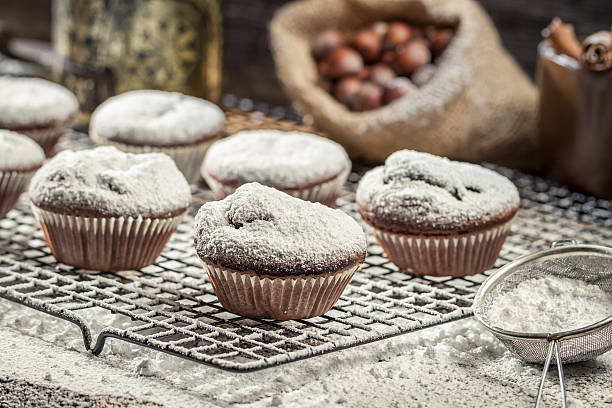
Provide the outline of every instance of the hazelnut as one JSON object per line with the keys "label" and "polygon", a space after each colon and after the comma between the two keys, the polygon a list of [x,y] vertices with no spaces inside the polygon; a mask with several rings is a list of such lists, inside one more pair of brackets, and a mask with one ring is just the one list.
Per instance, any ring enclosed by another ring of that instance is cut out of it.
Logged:
{"label": "hazelnut", "polygon": [[350,106],[354,111],[363,111],[375,109],[382,105],[383,97],[383,89],[378,85],[369,81],[365,81],[361,86]]}
{"label": "hazelnut", "polygon": [[337,100],[343,104],[348,105],[354,100],[356,95],[359,91],[363,82],[355,76],[350,76],[341,79],[337,83],[334,88],[334,95]]}
{"label": "hazelnut", "polygon": [[329,64],[326,60],[322,60],[317,63],[317,70],[319,74],[319,76],[328,76],[329,72]]}
{"label": "hazelnut", "polygon": [[356,77],[360,79],[360,80],[364,80],[368,78],[370,76],[371,70],[371,66],[364,65],[362,69],[356,74]]}
{"label": "hazelnut", "polygon": [[371,28],[382,40],[386,34],[388,30],[389,24],[386,22],[381,21],[373,24],[372,24]]}
{"label": "hazelnut", "polygon": [[342,35],[338,30],[332,28],[328,28],[318,33],[314,41],[313,50],[313,55],[318,59],[324,58],[328,55],[334,50],[344,44],[344,39]]}
{"label": "hazelnut", "polygon": [[384,63],[391,65],[392,64],[395,62],[395,52],[390,50],[386,51],[384,51],[381,58],[381,62]]}
{"label": "hazelnut", "polygon": [[447,28],[443,29],[439,29],[435,30],[429,35],[429,39],[431,46],[432,51],[434,56],[438,56],[442,54],[452,39],[454,34],[454,30]]}
{"label": "hazelnut", "polygon": [[412,37],[412,28],[408,25],[404,23],[400,22],[392,22],[389,23],[387,32],[385,36],[383,44],[385,49],[393,49],[398,46],[409,41]]}
{"label": "hazelnut", "polygon": [[410,74],[415,70],[420,67],[431,62],[432,55],[424,40],[414,40],[397,48],[396,53],[397,66],[400,72],[404,74]]}
{"label": "hazelnut", "polygon": [[411,76],[411,80],[416,86],[421,87],[430,81],[434,76],[437,70],[436,66],[432,64],[426,64],[416,69]]}
{"label": "hazelnut", "polygon": [[380,63],[375,65],[371,67],[369,78],[375,83],[379,85],[384,86],[389,82],[396,78],[396,73],[386,64]]}
{"label": "hazelnut", "polygon": [[356,50],[362,55],[363,59],[367,62],[371,62],[376,61],[380,53],[381,47],[381,40],[377,34],[373,30],[369,29],[364,29],[357,32],[353,37],[351,43]]}
{"label": "hazelnut", "polygon": [[384,101],[386,105],[393,101],[402,97],[416,89],[412,82],[406,77],[397,77],[386,85],[384,93]]}
{"label": "hazelnut", "polygon": [[426,38],[425,32],[423,28],[419,27],[412,27],[412,35],[411,39],[413,40],[418,39],[422,39]]}
{"label": "hazelnut", "polygon": [[363,67],[363,59],[359,53],[351,48],[345,46],[341,46],[333,51],[326,60],[328,64],[328,75],[333,78],[337,78],[345,76],[359,73]]}

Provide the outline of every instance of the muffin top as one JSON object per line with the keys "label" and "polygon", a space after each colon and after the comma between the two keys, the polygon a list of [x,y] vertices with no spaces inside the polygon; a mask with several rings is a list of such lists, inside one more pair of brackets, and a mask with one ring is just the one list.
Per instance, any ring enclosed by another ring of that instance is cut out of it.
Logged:
{"label": "muffin top", "polygon": [[201,207],[196,217],[195,232],[196,249],[199,257],[208,262],[235,270],[273,276],[314,275],[333,272],[362,262],[365,258],[366,248],[365,234],[359,224],[344,212],[330,208],[321,204],[304,201],[272,188],[256,183],[248,183],[240,187],[232,194],[220,201],[208,202]]}
{"label": "muffin top", "polygon": [[359,183],[356,198],[362,217],[369,223],[378,228],[389,231],[412,234],[451,234],[482,229],[508,220],[518,211],[519,201],[518,191],[511,181],[495,172],[477,165],[455,161],[425,153],[407,150],[401,150],[390,155],[386,160],[384,166],[377,167],[366,174]]}
{"label": "muffin top", "polygon": [[297,132],[287,132],[275,130],[253,130],[243,131],[214,143],[207,152],[202,168],[204,173],[226,184],[240,185],[249,182],[257,182],[280,188],[301,188],[326,181],[335,177],[352,166],[344,149],[338,144],[332,141],[312,134]]}
{"label": "muffin top", "polygon": [[77,99],[69,90],[58,84],[38,78],[24,78],[0,76],[0,127],[12,129],[29,129],[48,126],[65,122],[77,113],[79,105]]}
{"label": "muffin top", "polygon": [[189,207],[191,200],[190,188],[183,175],[169,156],[159,153],[135,154],[125,153],[113,147],[100,147],[92,150],[61,152],[51,159],[34,175],[29,189],[30,197],[34,204],[46,210],[67,214],[98,217],[118,217],[122,216],[159,218],[177,215]]}
{"label": "muffin top", "polygon": [[15,132],[0,129],[0,170],[32,170],[41,166],[45,158],[45,154],[40,146],[30,138]]}
{"label": "muffin top", "polygon": [[164,146],[190,145],[216,136],[223,130],[225,119],[223,111],[216,105],[208,101],[179,93],[153,90],[138,90],[124,93],[110,98],[96,108],[92,116],[90,124],[90,133],[102,138],[126,144]]}

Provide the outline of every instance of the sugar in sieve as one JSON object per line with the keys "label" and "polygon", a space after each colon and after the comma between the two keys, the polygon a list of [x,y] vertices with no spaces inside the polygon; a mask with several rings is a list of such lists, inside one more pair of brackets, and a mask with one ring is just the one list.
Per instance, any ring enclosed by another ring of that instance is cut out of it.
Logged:
{"label": "sugar in sieve", "polygon": [[612,295],[612,248],[603,246],[577,244],[573,241],[559,241],[552,244],[550,249],[524,256],[504,266],[486,280],[478,291],[473,304],[474,314],[478,321],[494,334],[511,350],[526,362],[544,364],[542,376],[536,400],[535,406],[540,407],[546,375],[554,354],[556,359],[561,391],[563,408],[567,406],[563,370],[563,364],[589,360],[612,349],[612,316],[582,328],[552,333],[524,333],[505,330],[497,322],[489,320],[489,309],[496,297],[513,289],[523,281],[550,276],[580,280],[599,287],[605,292]]}

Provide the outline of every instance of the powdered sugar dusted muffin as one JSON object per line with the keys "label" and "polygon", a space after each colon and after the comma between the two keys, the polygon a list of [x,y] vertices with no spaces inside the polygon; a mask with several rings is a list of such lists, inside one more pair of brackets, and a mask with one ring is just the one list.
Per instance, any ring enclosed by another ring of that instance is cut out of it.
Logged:
{"label": "powdered sugar dusted muffin", "polygon": [[332,141],[312,134],[297,132],[286,132],[275,130],[254,130],[241,132],[217,142],[209,149],[202,166],[202,176],[220,199],[232,192],[240,185],[250,182],[258,182],[276,188],[301,199],[333,205],[346,180],[351,168],[351,163],[344,149],[338,144]]}
{"label": "powdered sugar dusted muffin", "polygon": [[30,137],[40,144],[47,155],[51,154],[59,138],[73,122],[78,111],[79,106],[76,97],[67,89],[58,84],[37,78],[23,78],[0,76],[0,128],[12,130]]}
{"label": "powdered sugar dusted muffin", "polygon": [[91,150],[61,152],[43,166],[33,178],[29,191],[33,210],[45,234],[45,238],[55,257],[62,262],[87,269],[108,270],[136,269],[153,263],[180,222],[191,201],[190,187],[170,157],[160,153],[136,154],[124,153],[113,147],[101,147]]}
{"label": "powdered sugar dusted muffin", "polygon": [[0,218],[3,218],[16,204],[20,196],[26,188],[33,174],[42,164],[45,158],[42,148],[35,142],[26,136],[7,130],[0,130]]}
{"label": "powdered sugar dusted muffin", "polygon": [[360,181],[356,197],[360,213],[365,222],[372,227],[377,239],[391,260],[401,268],[418,274],[462,276],[479,273],[492,267],[510,230],[510,222],[519,208],[519,193],[511,181],[495,172],[477,165],[453,161],[433,155],[403,149],[388,156],[385,164],[370,171]]}
{"label": "powdered sugar dusted muffin", "polygon": [[196,215],[195,232],[195,242],[197,254],[202,260],[220,301],[228,310],[244,316],[280,319],[307,318],[323,314],[332,307],[365,257],[366,249],[365,235],[357,222],[342,211],[335,210],[318,203],[312,203],[295,198],[275,189],[256,183],[249,183],[240,187],[225,199],[204,204]]}
{"label": "powdered sugar dusted muffin", "polygon": [[224,128],[225,116],[222,110],[211,102],[198,98],[177,93],[152,90],[138,90],[124,93],[110,98],[99,106],[93,113],[90,124],[90,136],[99,145],[113,145],[124,151],[138,153],[155,151],[165,153],[172,157],[190,182],[196,183],[199,178],[199,169],[206,151],[211,143],[219,138]]}

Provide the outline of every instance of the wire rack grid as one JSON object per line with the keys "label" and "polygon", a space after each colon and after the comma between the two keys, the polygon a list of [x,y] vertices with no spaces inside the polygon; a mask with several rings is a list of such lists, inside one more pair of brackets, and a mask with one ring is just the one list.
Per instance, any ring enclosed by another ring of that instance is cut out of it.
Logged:
{"label": "wire rack grid", "polygon": [[[417,276],[401,271],[387,259],[373,238],[369,235],[368,254],[365,261],[335,306],[323,316],[311,319],[281,322],[246,318],[228,312],[220,305],[194,251],[192,231],[193,215],[201,203],[213,198],[208,190],[194,187],[194,205],[155,264],[137,271],[109,272],[85,271],[57,263],[51,254],[24,196],[17,208],[0,221],[0,297],[25,305],[76,324],[81,330],[86,349],[98,355],[109,338],[119,339],[184,358],[232,371],[252,371],[359,345],[447,322],[471,315],[471,304],[476,291],[490,272],[462,278]],[[537,178],[499,167],[494,168],[511,178],[520,190],[522,202],[510,235],[503,248],[496,267],[527,253],[545,248],[554,240],[573,239],[583,242],[606,244],[612,243],[612,202],[589,197]],[[126,327],[104,327],[94,341],[87,317],[95,310],[126,316],[131,323]],[[344,195],[337,201],[339,208],[358,219],[354,196],[356,185],[364,168],[350,174]]]}

